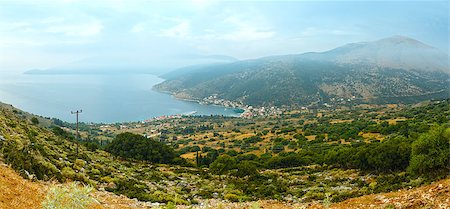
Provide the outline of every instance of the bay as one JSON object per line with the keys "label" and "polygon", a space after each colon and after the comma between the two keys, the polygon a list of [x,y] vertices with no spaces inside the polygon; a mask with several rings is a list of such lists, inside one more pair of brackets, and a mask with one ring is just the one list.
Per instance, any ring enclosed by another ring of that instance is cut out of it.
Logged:
{"label": "bay", "polygon": [[82,109],[79,120],[85,122],[110,123],[119,122],[140,121],[159,116],[169,115],[184,114],[195,111],[197,115],[218,115],[235,116],[239,115],[232,109],[209,105],[201,105],[195,102],[191,102],[178,100],[172,96],[152,90],[152,86],[164,80],[154,75],[146,74],[84,75],[43,75],[9,74],[1,73],[0,78],[0,101],[14,106],[25,111],[46,117],[52,117],[71,122],[75,122],[75,116],[71,114],[71,111]]}

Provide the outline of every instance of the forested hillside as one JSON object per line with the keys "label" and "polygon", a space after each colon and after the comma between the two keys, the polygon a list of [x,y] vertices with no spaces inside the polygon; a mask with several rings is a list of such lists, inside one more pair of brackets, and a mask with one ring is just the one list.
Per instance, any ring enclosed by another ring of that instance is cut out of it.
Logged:
{"label": "forested hillside", "polygon": [[342,100],[350,100],[356,103],[409,103],[438,98],[448,98],[450,73],[448,66],[448,55],[420,42],[406,37],[395,36],[373,42],[367,42],[350,44],[325,52],[269,57],[252,60],[246,60],[228,64],[205,66],[179,70],[166,75],[167,80],[155,86],[157,90],[169,92],[180,98],[199,100],[211,96],[232,101],[238,101],[244,104],[260,106],[283,106],[308,105],[320,103],[331,103]]}

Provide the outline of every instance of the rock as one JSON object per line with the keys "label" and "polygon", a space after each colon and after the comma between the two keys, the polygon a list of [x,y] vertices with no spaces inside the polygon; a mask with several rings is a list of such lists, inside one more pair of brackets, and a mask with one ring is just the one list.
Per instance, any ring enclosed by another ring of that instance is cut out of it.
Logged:
{"label": "rock", "polygon": [[32,180],[34,177],[34,175],[29,173],[27,170],[24,170],[25,174],[27,175],[28,179]]}
{"label": "rock", "polygon": [[153,203],[151,203],[151,207],[160,207],[161,204],[157,202]]}
{"label": "rock", "polygon": [[184,188],[188,186],[188,184],[187,183],[182,181],[183,182],[180,182],[176,185],[179,187],[180,187]]}
{"label": "rock", "polygon": [[113,190],[117,188],[117,185],[113,182],[109,182],[111,183],[108,183],[107,187],[113,189]]}

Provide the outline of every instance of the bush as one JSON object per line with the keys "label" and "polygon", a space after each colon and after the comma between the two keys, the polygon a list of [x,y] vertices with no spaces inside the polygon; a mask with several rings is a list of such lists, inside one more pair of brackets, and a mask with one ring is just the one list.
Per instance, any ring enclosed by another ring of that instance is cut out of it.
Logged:
{"label": "bush", "polygon": [[269,159],[266,163],[266,167],[271,168],[284,168],[295,167],[309,164],[310,162],[311,161],[307,158],[303,158],[300,156],[296,154],[290,154],[292,155],[284,156],[276,156]]}
{"label": "bush", "polygon": [[373,170],[385,172],[390,171],[394,171],[405,170],[409,163],[410,156],[411,150],[411,143],[406,138],[402,136],[398,136],[375,146],[374,148],[367,150],[366,155],[367,161],[367,165],[363,165],[362,168],[368,167],[369,170]]}
{"label": "bush", "polygon": [[237,167],[237,170],[235,174],[236,176],[241,177],[249,176],[253,176],[258,174],[257,168],[254,162],[250,161],[241,161],[241,162],[237,164],[236,169]]}
{"label": "bush", "polygon": [[64,180],[69,179],[75,179],[76,174],[73,170],[72,168],[68,167],[64,167],[62,170],[62,176]]}
{"label": "bush", "polygon": [[88,208],[89,205],[97,202],[97,200],[89,196],[93,189],[91,186],[86,186],[80,185],[75,182],[65,185],[59,186],[55,186],[51,187],[47,193],[45,200],[42,203],[42,207],[45,209],[54,209],[56,208],[61,209],[65,209],[82,208],[80,209]]}
{"label": "bush", "polygon": [[130,179],[126,178],[128,179],[122,179],[118,180],[115,182],[116,186],[117,187],[113,189],[109,189],[107,190],[111,190],[116,194],[123,194],[130,198],[136,198],[141,201],[150,201],[155,200],[155,198],[146,192],[149,190],[147,185],[141,182],[134,179]]}
{"label": "bush", "polygon": [[224,174],[230,170],[234,168],[236,163],[234,158],[233,158],[228,155],[221,155],[212,163],[210,165],[210,169],[212,173],[217,174]]}
{"label": "bush", "polygon": [[238,202],[240,201],[240,197],[238,195],[234,194],[226,194],[224,197],[224,199],[232,202]]}
{"label": "bush", "polygon": [[410,164],[408,168],[408,172],[414,175],[434,175],[445,174],[449,172],[450,153],[449,149],[450,145],[450,128],[446,128],[443,126],[435,126],[428,132],[420,135],[419,139],[412,143],[412,148],[411,159]]}
{"label": "bush", "polygon": [[35,125],[39,124],[39,119],[35,117],[31,118],[31,121],[33,125]]}

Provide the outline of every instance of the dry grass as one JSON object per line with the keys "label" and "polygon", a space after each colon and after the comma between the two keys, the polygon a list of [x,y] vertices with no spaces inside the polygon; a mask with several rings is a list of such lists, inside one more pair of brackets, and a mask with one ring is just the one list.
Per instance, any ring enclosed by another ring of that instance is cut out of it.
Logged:
{"label": "dry grass", "polygon": [[0,209],[21,208],[33,209],[34,208],[41,208],[41,201],[45,198],[46,187],[45,185],[29,181],[24,179],[8,166],[0,162]]}
{"label": "dry grass", "polygon": [[396,208],[432,208],[439,209],[450,208],[450,179],[445,179],[429,185],[408,190],[400,190],[396,192],[385,193],[362,196],[363,197],[354,198],[332,205],[332,208],[344,209],[345,208],[385,208],[394,206]]}
{"label": "dry grass", "polygon": [[399,122],[407,120],[407,118],[397,118],[393,119],[386,120],[389,124],[390,125],[394,125],[398,123],[396,122]]}
{"label": "dry grass", "polygon": [[[0,163],[0,209],[42,209],[42,201],[44,201],[47,192],[50,187],[61,186],[60,184],[54,184],[46,182],[34,182],[30,180],[26,180],[16,173],[13,169],[1,162]],[[146,208],[144,204],[135,200],[132,200],[123,196],[118,196],[112,193],[98,191],[94,191],[89,195],[98,200],[99,203],[95,203],[88,206],[88,208],[103,209],[141,208]]]}
{"label": "dry grass", "polygon": [[366,142],[369,142],[368,139],[375,139],[379,141],[383,141],[385,137],[382,134],[378,133],[366,133],[360,132],[359,135],[363,137],[365,140],[366,138]]}
{"label": "dry grass", "polygon": [[196,152],[189,152],[191,153],[186,153],[179,156],[185,159],[195,159],[196,157]]}
{"label": "dry grass", "polygon": [[353,119],[344,120],[340,119],[334,119],[330,120],[331,125],[332,124],[343,123],[349,123],[353,122]]}
{"label": "dry grass", "polygon": [[[401,190],[394,192],[369,195],[350,199],[339,203],[331,204],[330,208],[344,209],[349,208],[386,208],[390,207],[401,208],[450,208],[450,179],[445,179],[426,186],[405,190]],[[41,208],[41,204],[49,187],[56,185],[43,182],[34,182],[24,179],[8,166],[0,162],[0,209],[21,208],[31,209],[36,208]],[[306,203],[286,203],[275,201],[266,200],[254,202],[236,203],[231,203],[213,199],[211,200],[205,200],[203,206],[194,206],[191,208],[250,208],[278,209],[305,208],[324,208],[323,204],[318,202]],[[89,195],[95,198],[99,202],[89,206],[89,208],[99,209],[144,208],[149,208],[147,204],[122,196],[118,196],[112,193],[101,191],[94,191]],[[179,206],[176,208],[189,208],[192,206]]]}
{"label": "dry grass", "polygon": [[[450,208],[450,179],[445,179],[426,186],[407,190],[401,190],[396,192],[384,193],[362,196],[363,197],[352,198],[342,202],[329,205],[329,208],[336,209],[346,209],[355,208],[362,209],[403,208],[422,208],[445,209]],[[203,207],[199,206],[195,206],[191,208],[212,208],[235,209],[252,209],[256,208],[261,209],[304,209],[308,208],[317,209],[327,208],[322,202],[300,203],[287,203],[271,200],[262,200],[255,202],[231,203],[218,200],[208,200],[204,202]],[[192,206],[179,206],[177,208],[189,208]]]}
{"label": "dry grass", "polygon": [[150,207],[146,207],[145,203],[141,202],[138,201],[134,199],[130,199],[124,196],[118,196],[112,193],[108,192],[101,191],[97,191],[91,194],[91,196],[95,198],[100,203],[96,204],[92,204],[89,208],[96,209],[131,209],[144,208],[148,208]]}

